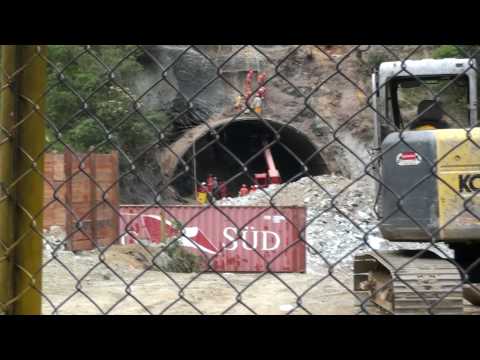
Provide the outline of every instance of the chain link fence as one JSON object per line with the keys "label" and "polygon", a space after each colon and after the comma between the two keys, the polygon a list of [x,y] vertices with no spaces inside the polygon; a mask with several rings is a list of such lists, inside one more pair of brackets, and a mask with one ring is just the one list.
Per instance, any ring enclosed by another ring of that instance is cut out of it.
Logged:
{"label": "chain link fence", "polygon": [[2,46],[2,69],[0,137],[0,303],[3,313],[34,314],[423,314],[478,313],[479,213],[477,195],[479,184],[477,113],[477,46],[281,45],[185,45]]}

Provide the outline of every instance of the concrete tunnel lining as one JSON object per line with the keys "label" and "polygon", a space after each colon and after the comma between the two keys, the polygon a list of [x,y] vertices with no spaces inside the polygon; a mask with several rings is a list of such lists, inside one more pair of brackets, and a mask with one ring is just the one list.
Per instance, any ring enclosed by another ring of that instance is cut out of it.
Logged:
{"label": "concrete tunnel lining", "polygon": [[[253,177],[254,173],[266,171],[266,165],[263,154],[259,151],[262,149],[261,140],[266,137],[271,140],[275,140],[275,133],[272,129],[278,132],[280,139],[279,143],[274,144],[271,149],[277,166],[284,181],[292,179],[304,170],[302,162],[307,166],[309,175],[315,176],[330,172],[328,166],[319,153],[313,155],[317,150],[316,145],[310,140],[308,136],[291,125],[286,125],[279,121],[254,118],[241,118],[233,120],[229,118],[210,122],[189,130],[178,140],[162,153],[159,160],[166,179],[174,177],[173,185],[182,196],[187,196],[193,193],[193,146],[195,142],[197,177],[198,181],[204,181],[210,172],[223,180],[230,180],[229,187],[230,193],[234,194],[243,183],[253,183],[247,175],[237,175],[242,172],[242,168],[235,158],[236,157],[242,162],[250,161],[247,166],[249,174]],[[185,171],[185,164],[188,164],[188,173],[183,175],[178,174]],[[229,154],[220,144],[228,149],[235,157]]]}

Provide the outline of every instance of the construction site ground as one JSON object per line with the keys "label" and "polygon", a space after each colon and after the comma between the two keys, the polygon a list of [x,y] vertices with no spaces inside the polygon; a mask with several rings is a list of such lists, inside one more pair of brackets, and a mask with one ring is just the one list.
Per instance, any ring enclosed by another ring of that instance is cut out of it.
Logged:
{"label": "construction site ground", "polygon": [[[104,260],[108,267],[99,262],[99,253],[93,252],[78,255],[62,251],[56,255],[58,260],[53,260],[45,266],[43,291],[48,301],[44,297],[43,304],[43,314],[118,314],[133,315],[162,314],[173,315],[218,314],[247,315],[251,314],[274,315],[290,314],[295,315],[352,315],[361,313],[350,290],[352,286],[351,272],[343,270],[334,271],[333,276],[328,276],[327,270],[313,274],[295,274],[189,273],[166,273],[156,270],[145,270],[144,264],[133,256],[127,255],[122,247],[112,247],[105,254]],[[480,314],[480,308],[472,306],[466,303],[465,312],[469,314]],[[297,299],[301,299],[301,304],[309,312],[297,307]],[[381,313],[369,308],[369,313],[379,314]],[[65,266],[70,270],[71,274],[66,271]]]}
{"label": "construction site ground", "polygon": [[[159,314],[165,311],[165,314],[215,314],[251,314],[255,313],[268,315],[279,314],[309,314],[301,308],[291,311],[297,306],[297,298],[309,290],[302,300],[302,304],[311,314],[353,314],[357,312],[353,305],[354,298],[344,286],[351,288],[350,275],[344,272],[335,273],[339,283],[331,277],[323,278],[328,274],[257,274],[227,273],[220,274],[210,273],[166,273],[156,270],[145,271],[144,267],[133,258],[128,259],[121,249],[111,248],[106,256],[106,263],[114,269],[115,273],[102,264],[95,266],[99,262],[98,256],[86,255],[75,255],[71,253],[63,252],[57,255],[61,262],[53,261],[46,266],[44,272],[44,293],[57,309],[57,314],[99,314],[103,313],[116,314]],[[43,314],[51,314],[54,310],[51,304],[44,299],[43,304]],[[64,266],[68,267],[77,278],[81,280],[81,286],[77,289],[79,282],[65,270]],[[180,288],[186,286],[182,293],[185,300],[180,299]],[[239,304],[232,306],[240,299],[246,306]],[[198,310],[194,309],[188,302],[192,303]]]}

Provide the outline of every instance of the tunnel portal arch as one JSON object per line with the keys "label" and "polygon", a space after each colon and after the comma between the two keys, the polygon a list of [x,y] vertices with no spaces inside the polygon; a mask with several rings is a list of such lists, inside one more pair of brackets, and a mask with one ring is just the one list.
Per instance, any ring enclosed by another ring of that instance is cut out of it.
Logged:
{"label": "tunnel portal arch", "polygon": [[270,147],[277,166],[284,181],[299,179],[299,174],[306,171],[310,175],[315,176],[330,173],[327,163],[317,151],[317,146],[307,135],[291,125],[287,125],[283,122],[269,119],[247,118],[227,118],[209,122],[189,130],[177,141],[162,151],[158,160],[165,178],[171,180],[173,185],[181,196],[187,196],[193,194],[194,185],[193,178],[193,152],[195,147],[197,181],[204,181],[210,173],[229,182],[230,193],[234,193],[243,183],[251,184],[251,179],[243,173],[244,169],[238,161],[245,163],[250,176],[258,172],[265,172],[267,168],[262,151],[262,138],[270,142],[279,136],[279,141]]}

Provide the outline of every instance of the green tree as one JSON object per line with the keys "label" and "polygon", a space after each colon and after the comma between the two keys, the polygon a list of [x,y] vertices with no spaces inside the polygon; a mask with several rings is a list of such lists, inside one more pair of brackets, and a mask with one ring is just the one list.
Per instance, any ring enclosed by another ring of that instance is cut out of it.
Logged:
{"label": "green tree", "polygon": [[[152,173],[152,165],[155,161],[151,150],[145,156],[138,156],[159,141],[162,131],[169,123],[169,117],[163,109],[145,109],[141,101],[133,91],[136,76],[144,70],[143,66],[137,59],[142,52],[132,45],[97,45],[89,47],[74,45],[49,45],[49,61],[47,105],[47,116],[49,123],[47,134],[47,141],[52,149],[62,151],[65,143],[76,151],[83,152],[93,146],[97,152],[107,152],[118,148],[128,157],[120,156],[121,171],[130,171],[130,160],[137,159],[135,165],[138,175],[142,176],[142,170],[147,167]],[[168,137],[168,133],[163,133],[164,137]]]}
{"label": "green tree", "polygon": [[460,50],[457,46],[453,45],[442,45],[434,50],[431,56],[435,59],[452,58],[463,57]]}
{"label": "green tree", "polygon": [[[79,151],[85,151],[88,147],[104,143],[102,147],[106,151],[112,148],[113,142],[118,141],[117,145],[126,146],[131,151],[152,139],[152,135],[140,140],[134,136],[132,128],[144,135],[156,132],[152,125],[161,127],[166,124],[166,114],[160,110],[155,111],[142,109],[142,105],[131,90],[136,74],[143,71],[143,67],[137,60],[138,52],[134,46],[125,45],[109,46],[94,46],[90,47],[53,45],[49,47],[49,59],[53,65],[49,67],[49,92],[47,98],[47,115],[52,124],[49,140],[53,140],[58,129],[66,140],[70,140],[69,144]],[[123,119],[124,126],[118,126]],[[110,133],[110,141],[105,141]],[[151,120],[151,125],[145,119]],[[54,144],[61,147],[61,143]]]}

